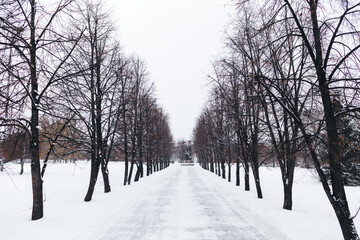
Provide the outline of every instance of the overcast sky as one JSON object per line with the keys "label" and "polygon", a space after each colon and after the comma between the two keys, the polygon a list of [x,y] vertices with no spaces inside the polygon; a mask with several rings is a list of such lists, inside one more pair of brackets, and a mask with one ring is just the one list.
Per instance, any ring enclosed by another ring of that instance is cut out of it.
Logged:
{"label": "overcast sky", "polygon": [[211,72],[211,60],[219,54],[222,48],[225,28],[230,20],[229,14],[231,10],[230,6],[225,6],[228,0],[108,0],[103,1],[110,6],[120,34],[120,39],[126,53],[136,52],[147,64],[151,80],[156,84],[156,94],[159,103],[169,115],[171,128],[175,139],[190,139],[196,120],[207,99],[208,88],[206,86],[208,82],[206,75]]}

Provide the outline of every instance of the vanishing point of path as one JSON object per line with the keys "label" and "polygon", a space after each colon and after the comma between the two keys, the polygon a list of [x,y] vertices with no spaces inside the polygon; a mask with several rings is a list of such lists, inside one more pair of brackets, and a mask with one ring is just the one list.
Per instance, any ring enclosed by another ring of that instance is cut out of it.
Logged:
{"label": "vanishing point of path", "polygon": [[[236,205],[240,203],[234,201],[223,187],[223,180],[197,166],[180,166],[180,164],[174,164],[167,169],[154,175],[149,177],[150,179],[161,172],[161,176],[156,176],[157,179],[145,188],[141,188],[142,192],[137,198],[130,199],[124,212],[114,212],[114,218],[97,230],[96,239],[109,240],[209,240],[217,239],[222,240],[234,240],[245,239],[247,240],[274,239],[274,232],[277,239],[286,239],[282,234],[275,229],[263,228],[262,231],[257,228],[252,217],[252,225],[247,220],[249,212],[243,216],[242,211],[243,207]],[[271,231],[270,236],[265,232]]]}

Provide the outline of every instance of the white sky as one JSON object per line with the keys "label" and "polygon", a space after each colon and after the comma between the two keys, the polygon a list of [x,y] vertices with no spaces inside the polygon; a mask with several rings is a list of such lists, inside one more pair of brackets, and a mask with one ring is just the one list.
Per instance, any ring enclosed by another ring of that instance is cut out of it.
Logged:
{"label": "white sky", "polygon": [[224,30],[230,20],[229,13],[232,8],[226,5],[229,0],[107,0],[103,1],[110,6],[120,34],[120,39],[126,53],[137,53],[147,64],[151,80],[156,84],[156,92],[159,103],[169,115],[171,127],[175,140],[182,138],[187,139],[191,138],[194,125],[207,99],[208,88],[206,86],[208,82],[206,77],[211,71],[211,62],[220,52],[223,45]]}

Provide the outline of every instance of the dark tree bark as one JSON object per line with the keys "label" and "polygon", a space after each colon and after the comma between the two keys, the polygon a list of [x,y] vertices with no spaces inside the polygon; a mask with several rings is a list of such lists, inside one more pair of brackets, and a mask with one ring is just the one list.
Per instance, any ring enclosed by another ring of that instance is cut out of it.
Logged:
{"label": "dark tree bark", "polygon": [[[331,181],[332,187],[332,193],[325,178],[321,178],[323,174],[321,169],[317,168],[321,180],[328,198],[334,209],[342,230],[345,239],[359,239],[353,220],[351,216],[342,179],[342,171],[340,161],[341,157],[340,152],[340,144],[337,127],[334,107],[331,98],[331,94],[329,84],[334,72],[346,59],[353,52],[360,48],[359,44],[349,51],[337,64],[335,68],[327,78],[325,70],[328,66],[329,52],[334,51],[333,46],[333,39],[337,36],[338,32],[337,32],[344,18],[348,13],[352,13],[353,9],[360,5],[358,2],[355,6],[347,6],[343,14],[338,21],[338,26],[335,31],[324,58],[321,28],[318,23],[318,15],[317,11],[318,7],[318,1],[312,0],[308,1],[309,13],[312,23],[312,36],[314,43],[314,48],[310,45],[308,37],[305,32],[303,27],[300,23],[297,15],[289,1],[283,0],[289,9],[295,21],[308,50],[316,70],[319,91],[320,91],[326,126],[326,130],[328,139],[327,147],[328,153],[328,159],[330,166]],[[319,161],[313,153],[313,161]],[[305,129],[302,128],[303,134]]]}
{"label": "dark tree bark", "polygon": [[22,175],[24,171],[24,160],[22,157],[20,160],[21,167],[20,172],[19,174]]}
{"label": "dark tree bark", "polygon": [[95,150],[91,155],[91,166],[90,179],[87,193],[86,194],[84,201],[87,202],[91,201],[95,188],[100,167],[100,163],[98,162],[96,157],[95,154]]}
{"label": "dark tree bark", "polygon": [[129,163],[128,142],[128,127],[126,114],[127,110],[126,109],[125,98],[125,94],[124,89],[125,91],[125,85],[123,81],[122,83],[122,90],[123,88],[122,95],[122,123],[124,142],[123,141],[124,151],[125,168],[124,171],[124,178],[123,185],[125,185],[127,184]]}

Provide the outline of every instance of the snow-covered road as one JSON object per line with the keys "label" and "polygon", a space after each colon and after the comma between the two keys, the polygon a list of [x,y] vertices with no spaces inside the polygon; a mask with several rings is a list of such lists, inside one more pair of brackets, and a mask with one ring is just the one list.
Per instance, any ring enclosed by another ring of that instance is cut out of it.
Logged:
{"label": "snow-covered road", "polygon": [[[232,239],[264,239],[279,240],[284,239],[299,240],[308,239],[335,240],[342,239],[341,231],[334,213],[318,180],[314,177],[311,169],[296,168],[294,184],[294,209],[290,211],[282,210],[283,191],[279,168],[261,167],[261,177],[264,199],[257,199],[254,182],[250,180],[251,192],[244,191],[243,182],[239,188],[234,182],[230,183],[210,172],[202,169],[198,165],[183,167],[178,164],[173,164],[168,168],[144,178],[130,186],[123,186],[124,163],[112,161],[109,166],[112,192],[104,194],[102,180],[99,176],[92,202],[83,202],[89,180],[90,164],[87,160],[74,163],[54,163],[49,165],[44,183],[45,209],[45,217],[38,221],[30,221],[32,202],[30,164],[25,164],[25,174],[18,175],[19,164],[7,164],[4,172],[0,172],[0,239],[9,240],[36,239],[41,240],[111,240],[144,239],[148,240],[175,239],[184,240],[219,239],[223,240]],[[351,213],[355,214],[360,205],[359,187],[346,187]],[[356,227],[360,229],[360,216],[355,219]],[[241,182],[245,173],[241,171]]]}
{"label": "snow-covered road", "polygon": [[[227,240],[252,239],[275,239],[286,239],[280,232],[265,223],[241,205],[241,201],[237,201],[223,188],[222,181],[206,171],[197,166],[182,166],[176,164],[165,170],[163,175],[146,188],[142,188],[141,196],[134,194],[134,198],[129,200],[125,211],[114,212],[111,221],[100,225],[99,229],[94,229],[94,234],[90,234],[91,238],[107,240],[118,239],[139,240],[143,239],[150,240],[167,240],[178,239],[185,240],[189,239],[204,240],[216,239]],[[251,218],[251,223],[247,220]]]}

